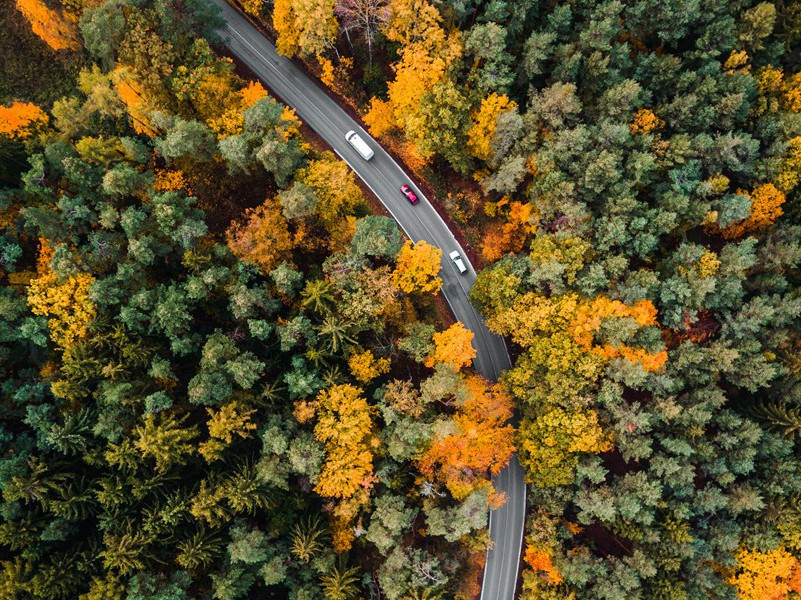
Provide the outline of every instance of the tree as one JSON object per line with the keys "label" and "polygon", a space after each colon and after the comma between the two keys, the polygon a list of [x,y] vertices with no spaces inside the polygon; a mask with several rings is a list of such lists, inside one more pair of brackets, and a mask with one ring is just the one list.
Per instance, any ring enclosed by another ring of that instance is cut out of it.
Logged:
{"label": "tree", "polygon": [[264,272],[269,272],[278,266],[292,247],[292,242],[286,221],[282,214],[277,201],[273,199],[266,201],[257,208],[248,210],[245,214],[246,220],[244,224],[234,223],[227,233],[228,244],[232,251],[242,259],[254,263]]}
{"label": "tree", "polygon": [[356,584],[360,580],[357,576],[359,572],[358,568],[352,567],[346,568],[344,563],[340,562],[323,575],[320,580],[323,593],[326,599],[331,600],[349,600],[356,597],[358,593],[358,588]]}
{"label": "tree", "polygon": [[525,464],[531,478],[538,486],[544,487],[571,484],[580,453],[596,453],[609,450],[611,446],[609,438],[603,433],[598,422],[598,416],[594,411],[568,412],[560,408],[554,408],[533,419],[523,419],[518,433],[521,461]]}
{"label": "tree", "polygon": [[376,358],[370,350],[366,350],[361,352],[356,352],[352,354],[348,361],[348,365],[353,375],[359,382],[364,384],[369,382],[379,376],[388,373],[390,366],[390,361],[386,358]]}
{"label": "tree", "polygon": [[488,473],[497,474],[509,460],[514,450],[513,440],[514,428],[506,423],[512,414],[511,398],[497,385],[492,386],[478,376],[469,376],[464,380],[467,388],[466,396],[453,417],[453,427],[448,433],[435,436],[429,448],[425,450],[418,462],[418,467],[423,475],[443,482],[457,500],[462,500],[475,490],[489,485]]}
{"label": "tree", "polygon": [[289,2],[285,0],[277,0],[273,10],[273,25],[278,33],[277,49],[281,54],[291,57],[298,53],[302,56],[315,55],[321,55],[332,43],[338,31],[338,25],[334,14],[335,0],[302,0],[298,2]]}
{"label": "tree", "polygon": [[63,50],[76,51],[81,48],[75,27],[62,12],[50,8],[41,0],[16,0],[16,7],[29,22],[34,33],[43,40],[52,49],[58,51]]}
{"label": "tree", "polygon": [[785,550],[781,548],[766,552],[742,548],[737,554],[737,572],[730,577],[729,582],[735,586],[739,598],[746,600],[755,600],[765,598],[786,598],[789,592],[801,593],[801,567],[795,557]]}
{"label": "tree", "polygon": [[316,213],[323,222],[328,225],[333,225],[341,218],[346,210],[350,212],[363,204],[363,197],[361,191],[356,182],[353,172],[344,161],[338,159],[332,154],[326,151],[320,159],[311,161],[308,165],[297,173],[297,180],[310,187],[319,201],[315,208]]}
{"label": "tree", "polygon": [[177,120],[174,124],[168,127],[165,137],[156,140],[156,147],[161,155],[168,159],[186,159],[194,161],[205,161],[210,159],[216,142],[214,135],[205,124],[195,121]]}
{"label": "tree", "polygon": [[440,262],[442,255],[441,250],[421,240],[415,244],[408,240],[401,249],[396,258],[397,265],[393,274],[393,282],[402,292],[413,293],[439,292],[442,282],[438,275],[441,268]]}
{"label": "tree", "polygon": [[74,275],[61,282],[56,274],[49,270],[40,277],[31,281],[28,291],[28,302],[34,314],[50,317],[48,321],[51,338],[56,345],[65,350],[69,349],[78,339],[87,335],[89,325],[97,314],[96,306],[90,299],[89,292],[94,279],[91,275],[84,273]]}
{"label": "tree", "polygon": [[722,235],[727,239],[737,238],[747,233],[761,230],[775,222],[783,213],[782,206],[785,201],[785,195],[771,183],[767,183],[756,188],[749,194],[744,194],[751,200],[751,209],[750,214],[746,220],[729,226],[722,230]]}
{"label": "tree", "polygon": [[40,108],[34,104],[23,102],[15,102],[8,107],[0,106],[0,136],[6,136],[15,139],[25,139],[31,136],[37,128],[49,121],[48,115]]}
{"label": "tree", "polygon": [[337,498],[351,498],[372,476],[372,461],[373,423],[371,417],[373,410],[362,397],[360,389],[349,384],[341,384],[324,391],[317,396],[317,422],[314,429],[315,438],[323,443],[326,449],[326,457],[321,474],[315,489],[321,496]]}
{"label": "tree", "polygon": [[355,224],[354,232],[350,245],[350,251],[358,256],[371,256],[391,260],[395,258],[403,245],[402,235],[395,221],[388,217],[371,215],[357,220]]}
{"label": "tree", "polygon": [[460,369],[468,365],[476,356],[476,351],[472,344],[474,336],[473,332],[465,328],[461,322],[457,322],[446,330],[433,334],[433,341],[435,345],[434,351],[427,357],[425,362],[426,366],[432,367],[437,363],[445,363],[456,369]]}
{"label": "tree", "polygon": [[155,461],[156,469],[163,472],[175,465],[184,465],[195,450],[194,438],[198,435],[195,427],[183,427],[183,419],[178,419],[172,415],[158,415],[148,414],[145,418],[144,424],[137,427],[134,432],[135,436],[134,448],[145,458],[152,457]]}
{"label": "tree", "polygon": [[309,516],[303,521],[297,523],[293,526],[290,550],[291,553],[300,560],[307,563],[316,555],[323,550],[323,546],[322,541],[324,536],[324,532],[320,525],[319,518]]}
{"label": "tree", "polygon": [[233,442],[234,435],[244,438],[251,436],[250,431],[256,429],[256,424],[251,421],[251,416],[256,410],[242,407],[235,400],[216,410],[210,408],[206,409],[210,417],[207,423],[210,439],[200,444],[199,451],[208,462],[218,459],[227,446]]}
{"label": "tree", "polygon": [[335,14],[340,20],[344,32],[349,35],[351,31],[361,31],[368,48],[368,57],[372,63],[372,49],[375,38],[380,28],[389,20],[389,11],[385,0],[338,0],[334,9]]}
{"label": "tree", "polygon": [[472,117],[472,122],[468,132],[468,147],[473,155],[480,160],[488,160],[493,156],[492,145],[495,136],[497,125],[502,114],[516,110],[517,105],[506,96],[493,93],[482,100],[479,110]]}

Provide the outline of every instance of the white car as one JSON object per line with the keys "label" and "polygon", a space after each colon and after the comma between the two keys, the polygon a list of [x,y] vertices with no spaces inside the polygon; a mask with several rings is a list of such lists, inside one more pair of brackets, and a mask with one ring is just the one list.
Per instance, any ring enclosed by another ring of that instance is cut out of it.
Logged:
{"label": "white car", "polygon": [[350,129],[345,136],[346,139],[367,162],[374,156],[374,152],[362,138],[354,131]]}
{"label": "white car", "polygon": [[453,251],[448,255],[452,261],[461,274],[467,273],[467,269],[458,251]]}

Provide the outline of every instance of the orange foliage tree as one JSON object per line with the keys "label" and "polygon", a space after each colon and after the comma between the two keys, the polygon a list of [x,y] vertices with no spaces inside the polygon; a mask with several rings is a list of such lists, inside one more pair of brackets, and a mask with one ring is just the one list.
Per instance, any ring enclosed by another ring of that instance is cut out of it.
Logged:
{"label": "orange foliage tree", "polygon": [[127,111],[132,121],[133,128],[137,133],[151,137],[155,137],[157,133],[150,124],[149,108],[145,99],[142,89],[128,70],[123,68],[118,67],[114,72],[114,80],[116,83],[116,89],[119,97],[125,105]]}
{"label": "orange foliage tree", "polygon": [[511,418],[513,404],[510,396],[498,385],[492,385],[478,375],[471,375],[464,380],[467,388],[466,397],[454,416],[454,430],[450,433],[435,437],[431,444],[418,461],[418,467],[423,476],[442,482],[457,499],[464,499],[473,491],[490,484],[488,473],[498,474],[514,452],[513,438],[515,429],[506,423]]}
{"label": "orange foliage tree", "polygon": [[457,322],[446,330],[432,335],[435,347],[431,355],[426,358],[425,365],[432,368],[436,363],[445,363],[457,369],[467,366],[476,357],[476,351],[471,342],[474,337],[473,332],[466,328],[461,322]]}
{"label": "orange foliage tree", "polygon": [[650,300],[641,300],[629,306],[617,300],[612,300],[604,296],[600,296],[587,303],[582,304],[578,309],[571,325],[571,332],[574,339],[579,345],[586,349],[596,353],[606,359],[618,357],[623,357],[633,362],[640,362],[646,371],[657,371],[667,362],[667,351],[651,354],[641,349],[636,349],[625,345],[615,346],[608,345],[598,346],[593,343],[595,333],[600,330],[603,318],[614,317],[620,318],[627,317],[633,318],[639,327],[645,327],[658,325],[656,308]]}
{"label": "orange foliage tree", "polygon": [[16,7],[29,22],[34,33],[44,41],[55,51],[65,50],[78,51],[81,46],[75,26],[60,12],[50,8],[41,0],[16,0]]}
{"label": "orange foliage tree", "polygon": [[441,289],[442,281],[438,275],[441,268],[440,262],[442,251],[422,240],[413,245],[409,240],[402,247],[396,259],[396,268],[393,274],[393,283],[401,290],[406,293],[421,292],[437,292]]}
{"label": "orange foliage tree", "polygon": [[782,600],[788,597],[790,592],[801,593],[801,566],[796,558],[784,549],[780,548],[769,552],[763,552],[742,548],[737,555],[737,570],[729,579],[729,583],[735,587],[740,600]]}
{"label": "orange foliage tree", "polygon": [[278,201],[272,198],[254,209],[249,209],[245,215],[247,221],[243,224],[237,222],[232,225],[227,233],[227,242],[232,251],[240,258],[254,263],[264,272],[270,271],[286,258],[286,254],[292,247],[292,239]]}
{"label": "orange foliage tree", "polygon": [[630,130],[632,134],[646,134],[651,132],[664,126],[664,122],[655,115],[651,110],[645,109],[641,109],[634,115],[634,119],[630,125]]}
{"label": "orange foliage tree", "polygon": [[559,584],[563,582],[563,577],[553,562],[553,548],[544,547],[543,544],[529,543],[524,554],[524,560],[536,573],[545,577],[548,583],[555,584]]}
{"label": "orange foliage tree", "polygon": [[749,233],[763,229],[769,226],[783,214],[782,206],[785,201],[785,195],[771,183],[767,183],[756,188],[749,194],[741,191],[737,193],[748,195],[752,203],[750,216],[745,220],[731,225],[722,230],[723,237],[727,239],[733,239]]}
{"label": "orange foliage tree", "polygon": [[25,102],[15,102],[11,106],[7,107],[0,106],[0,136],[5,136],[18,139],[27,139],[38,125],[46,124],[49,120],[48,115],[40,108],[34,104]]}

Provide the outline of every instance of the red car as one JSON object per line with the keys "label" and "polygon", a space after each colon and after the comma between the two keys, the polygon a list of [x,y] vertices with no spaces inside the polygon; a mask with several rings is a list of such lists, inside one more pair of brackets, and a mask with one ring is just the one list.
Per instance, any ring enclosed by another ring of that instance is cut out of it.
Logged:
{"label": "red car", "polygon": [[415,193],[412,190],[409,185],[404,184],[399,189],[409,202],[413,205],[417,204],[419,200]]}

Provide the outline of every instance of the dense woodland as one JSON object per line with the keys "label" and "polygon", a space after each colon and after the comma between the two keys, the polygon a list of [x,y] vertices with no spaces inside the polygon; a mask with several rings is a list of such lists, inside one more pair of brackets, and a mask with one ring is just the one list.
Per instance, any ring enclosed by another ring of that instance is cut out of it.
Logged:
{"label": "dense woodland", "polygon": [[801,8],[798,3],[706,0],[656,1],[275,0],[274,6],[252,0],[241,3],[277,35],[279,50],[300,57],[361,111],[372,132],[394,147],[438,192],[440,203],[464,228],[487,262],[472,295],[493,330],[507,337],[517,358],[502,382],[522,414],[516,443],[530,483],[524,586],[526,598],[652,599],[785,598],[801,593],[801,478],[798,443],[801,421],[798,265],[801,258],[798,185],[801,175]]}
{"label": "dense woodland", "polygon": [[332,154],[304,137],[297,117],[215,51],[217,16],[202,0],[112,0],[105,2],[20,0],[5,18],[14,39],[50,62],[7,64],[0,108],[0,487],[0,598],[170,600],[197,598],[330,598],[472,598],[478,589],[487,542],[487,509],[500,501],[489,482],[513,453],[512,402],[509,392],[480,378],[470,369],[472,332],[447,319],[438,300],[440,250],[405,240],[392,219],[371,213],[352,172]]}
{"label": "dense woodland", "polygon": [[[13,40],[43,60],[41,76],[5,46],[0,89],[1,422],[0,595],[11,598],[470,598],[476,595],[486,543],[486,508],[501,501],[487,482],[517,448],[529,482],[523,599],[785,599],[801,595],[801,296],[798,291],[801,256],[801,8],[794,2],[707,1],[240,0],[239,5],[275,39],[280,52],[300,59],[436,192],[435,200],[487,263],[471,295],[493,330],[507,338],[515,363],[495,387],[470,372],[470,333],[438,316],[438,252],[405,240],[391,220],[371,213],[347,167],[303,135],[298,118],[216,52],[216,17],[202,0],[15,0],[16,12],[0,12]],[[520,416],[517,432],[506,424],[514,408]]]}

